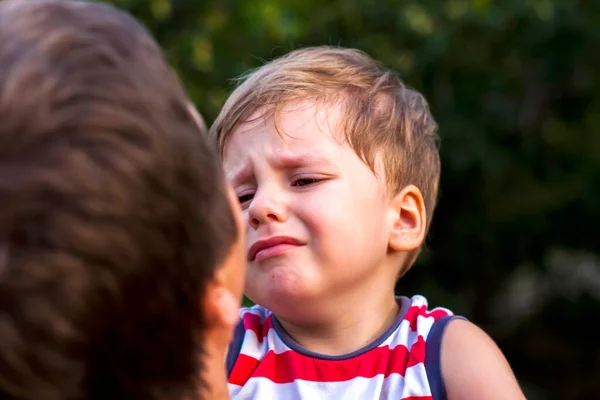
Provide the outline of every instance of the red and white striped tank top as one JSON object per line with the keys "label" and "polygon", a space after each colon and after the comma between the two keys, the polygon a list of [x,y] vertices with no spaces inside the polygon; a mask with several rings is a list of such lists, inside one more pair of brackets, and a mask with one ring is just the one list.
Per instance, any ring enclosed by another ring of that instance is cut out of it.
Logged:
{"label": "red and white striped tank top", "polygon": [[341,356],[325,356],[305,350],[290,338],[270,311],[258,305],[240,310],[241,320],[227,355],[228,385],[232,400],[252,399],[257,400],[297,400],[301,399],[312,400],[376,400],[437,400],[446,398],[440,367],[440,349],[442,336],[447,323],[455,317],[450,310],[443,308],[428,309],[427,299],[417,294],[411,298],[399,297],[400,313],[394,324],[372,344],[352,353]]}

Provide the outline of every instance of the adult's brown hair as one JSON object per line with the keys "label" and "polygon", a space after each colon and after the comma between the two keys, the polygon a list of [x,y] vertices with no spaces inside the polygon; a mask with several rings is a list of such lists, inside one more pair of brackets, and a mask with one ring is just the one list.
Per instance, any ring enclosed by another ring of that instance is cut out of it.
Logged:
{"label": "adult's brown hair", "polygon": [[51,0],[8,1],[0,2],[0,398],[26,400],[125,399],[181,399],[194,397],[199,383],[202,347],[201,334],[207,323],[200,300],[218,265],[227,255],[237,235],[218,156],[189,111],[187,97],[156,44],[142,26],[129,15],[102,4]]}

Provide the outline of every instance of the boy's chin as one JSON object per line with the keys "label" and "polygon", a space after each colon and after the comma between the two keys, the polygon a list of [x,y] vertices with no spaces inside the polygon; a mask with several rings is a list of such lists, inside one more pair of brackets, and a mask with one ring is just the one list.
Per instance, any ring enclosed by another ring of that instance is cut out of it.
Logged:
{"label": "boy's chin", "polygon": [[262,291],[253,296],[250,293],[248,296],[251,300],[272,312],[281,319],[289,320],[290,322],[301,323],[306,320],[312,320],[320,308],[319,304],[323,303],[319,300],[321,296],[313,290],[301,290],[297,286],[288,290],[280,287],[274,288],[263,287]]}
{"label": "boy's chin", "polygon": [[274,301],[279,302],[288,300],[295,301],[303,300],[310,301],[313,297],[318,297],[321,291],[322,283],[319,275],[317,271],[313,271],[303,263],[292,264],[281,259],[282,263],[273,262],[268,265],[250,268],[247,273],[246,288],[247,295],[251,298],[261,299],[266,300],[270,303]]}

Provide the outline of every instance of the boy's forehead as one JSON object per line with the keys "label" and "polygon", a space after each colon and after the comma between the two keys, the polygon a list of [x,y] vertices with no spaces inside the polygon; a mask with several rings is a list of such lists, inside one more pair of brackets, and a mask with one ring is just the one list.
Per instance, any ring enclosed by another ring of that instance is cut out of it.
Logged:
{"label": "boy's forehead", "polygon": [[280,169],[306,166],[317,167],[333,167],[339,157],[338,150],[344,146],[335,138],[332,128],[337,121],[325,119],[327,114],[312,105],[302,104],[295,104],[280,110],[276,113],[271,112],[267,115],[264,110],[259,110],[251,115],[246,121],[235,128],[228,137],[224,147],[224,164],[228,179],[235,187],[236,181],[243,181],[245,177],[252,174],[251,160],[265,162],[272,167]]}
{"label": "boy's forehead", "polygon": [[223,154],[227,153],[228,148],[244,143],[253,142],[279,142],[282,147],[316,147],[323,142],[333,139],[336,144],[343,145],[346,140],[341,128],[342,114],[341,107],[336,105],[320,104],[309,101],[287,102],[279,107],[262,107],[253,111],[228,134],[223,149]]}
{"label": "boy's forehead", "polygon": [[[326,168],[331,169],[337,164],[335,154],[329,151],[325,151],[311,145],[310,141],[291,139],[287,145],[277,146],[273,146],[261,141],[253,143],[257,146],[245,145],[241,142],[231,144],[231,151],[225,153],[224,162],[224,166],[227,176],[228,181],[234,186],[248,179],[254,172],[254,168],[256,163],[268,165],[271,168],[279,170],[308,167],[313,168]],[[286,143],[286,139],[282,139],[280,143]]]}

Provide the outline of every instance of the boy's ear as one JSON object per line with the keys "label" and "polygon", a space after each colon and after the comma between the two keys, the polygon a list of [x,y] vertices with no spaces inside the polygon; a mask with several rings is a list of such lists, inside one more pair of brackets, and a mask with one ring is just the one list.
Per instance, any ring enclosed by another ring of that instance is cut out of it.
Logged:
{"label": "boy's ear", "polygon": [[424,240],[426,228],[426,212],[422,194],[416,186],[412,185],[408,185],[392,198],[390,204],[391,228],[389,242],[389,248],[395,251],[411,251],[419,248]]}

